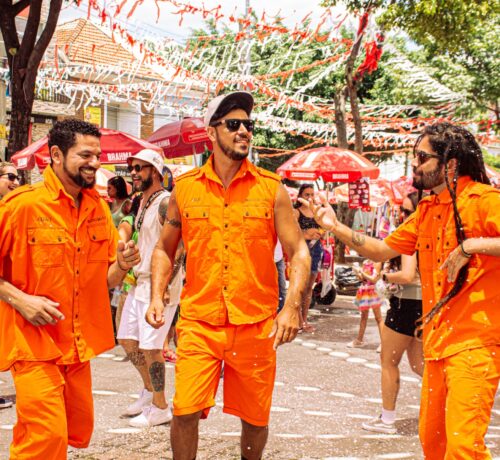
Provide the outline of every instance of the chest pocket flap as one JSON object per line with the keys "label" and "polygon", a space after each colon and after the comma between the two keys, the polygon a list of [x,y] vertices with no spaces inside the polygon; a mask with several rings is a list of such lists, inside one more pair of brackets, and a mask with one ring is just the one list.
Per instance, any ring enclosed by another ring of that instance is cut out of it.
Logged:
{"label": "chest pocket flap", "polygon": [[244,229],[244,234],[246,238],[262,238],[268,236],[270,229],[270,222],[272,215],[272,211],[270,207],[256,206],[244,207],[243,211]]}
{"label": "chest pocket flap", "polygon": [[193,207],[188,207],[183,210],[183,217],[185,220],[185,225],[183,225],[183,231],[187,231],[187,239],[197,239],[210,238],[212,235],[209,225],[210,208],[203,206],[191,206]]}
{"label": "chest pocket flap", "polygon": [[89,246],[87,260],[90,262],[108,262],[109,242],[109,234],[107,229],[105,225],[92,225],[87,227],[88,232]]}
{"label": "chest pocket flap", "polygon": [[432,237],[427,237],[419,236],[417,243],[416,248],[418,252],[419,262],[419,269],[422,271],[434,271],[435,259],[433,255],[433,244]]}
{"label": "chest pocket flap", "polygon": [[31,259],[34,266],[49,267],[54,267],[63,266],[64,260],[65,244],[67,240],[67,236],[65,230],[62,228],[30,228],[28,231],[28,244],[30,248]]}

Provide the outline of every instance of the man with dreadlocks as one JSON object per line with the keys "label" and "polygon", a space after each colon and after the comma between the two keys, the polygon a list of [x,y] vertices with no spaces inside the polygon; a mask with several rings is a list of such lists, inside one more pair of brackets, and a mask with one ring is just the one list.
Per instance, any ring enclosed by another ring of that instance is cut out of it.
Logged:
{"label": "man with dreadlocks", "polygon": [[425,364],[420,417],[420,438],[426,459],[489,459],[491,456],[484,442],[500,374],[500,290],[498,286],[500,278],[500,191],[489,185],[480,148],[472,134],[463,128],[445,122],[426,127],[416,143],[412,163],[415,188],[432,190],[432,195],[423,199],[414,214],[392,234],[383,241],[361,235],[338,222],[330,205],[309,203],[318,223],[364,256],[377,261],[387,260],[400,254],[411,255],[417,251],[423,291],[423,317],[419,328],[423,331]]}

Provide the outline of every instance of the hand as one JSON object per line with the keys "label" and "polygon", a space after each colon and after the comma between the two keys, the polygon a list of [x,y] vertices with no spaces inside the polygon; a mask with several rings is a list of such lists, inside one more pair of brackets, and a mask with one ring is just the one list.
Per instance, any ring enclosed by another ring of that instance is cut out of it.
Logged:
{"label": "hand", "polygon": [[448,282],[454,282],[461,268],[467,264],[470,258],[463,256],[460,246],[457,246],[449,255],[445,261],[440,268],[440,270],[447,269],[448,273],[447,280],[448,278]]}
{"label": "hand", "polygon": [[35,326],[43,326],[48,324],[55,325],[60,320],[64,320],[65,318],[63,314],[58,310],[59,304],[45,297],[30,295],[26,295],[20,304],[19,302],[15,307],[18,312],[28,321]]}
{"label": "hand", "polygon": [[326,230],[330,231],[334,231],[338,223],[336,215],[333,209],[327,202],[325,196],[320,196],[320,204],[317,204],[312,201],[307,201],[302,198],[297,199],[304,205],[309,207],[309,209],[314,213],[314,218],[319,225]]}
{"label": "hand", "polygon": [[299,311],[295,308],[285,306],[278,315],[275,320],[269,337],[275,336],[275,340],[272,348],[276,351],[279,345],[293,341],[295,338],[299,329]]}
{"label": "hand", "polygon": [[140,263],[141,259],[138,248],[133,240],[131,240],[126,243],[122,241],[118,241],[117,252],[117,261],[118,265],[122,270],[127,271],[134,266]]}
{"label": "hand", "polygon": [[164,305],[163,301],[159,300],[153,300],[147,310],[145,317],[146,322],[152,326],[153,328],[157,329],[164,325],[165,323],[164,309]]}

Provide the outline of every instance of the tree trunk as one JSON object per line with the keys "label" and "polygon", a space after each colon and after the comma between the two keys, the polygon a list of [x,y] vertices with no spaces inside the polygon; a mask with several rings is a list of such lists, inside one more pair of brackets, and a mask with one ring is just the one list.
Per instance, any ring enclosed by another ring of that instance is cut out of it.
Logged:
{"label": "tree trunk", "polygon": [[[348,203],[340,202],[337,209],[337,219],[342,223],[351,229],[354,221],[354,217],[356,210],[348,208]],[[345,244],[336,238],[335,239],[335,263],[345,263]]]}
{"label": "tree trunk", "polygon": [[346,95],[345,88],[343,88],[336,92],[334,97],[335,111],[335,120],[337,139],[337,143],[338,147],[346,149],[348,148],[347,133],[346,122],[345,109],[345,105]]}
{"label": "tree trunk", "polygon": [[355,151],[360,154],[363,152],[363,140],[362,125],[359,107],[357,92],[357,85],[352,80],[352,76],[348,76],[348,91],[354,128],[355,136]]}
{"label": "tree trunk", "polygon": [[[34,83],[32,88],[26,88],[30,92],[25,93],[24,89],[25,87],[24,83],[25,79],[20,76],[18,69],[14,68],[11,89],[11,99],[12,103],[11,110],[11,127],[9,135],[7,154],[7,158],[10,158],[13,154],[27,146],[29,142],[29,130],[34,96]],[[31,97],[24,97],[31,94]]]}

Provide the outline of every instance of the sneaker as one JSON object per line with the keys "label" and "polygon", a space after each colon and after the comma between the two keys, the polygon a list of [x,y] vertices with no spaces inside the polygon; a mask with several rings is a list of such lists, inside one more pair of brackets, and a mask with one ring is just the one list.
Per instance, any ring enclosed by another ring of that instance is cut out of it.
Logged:
{"label": "sneaker", "polygon": [[173,416],[170,407],[168,407],[165,409],[161,409],[152,404],[143,409],[142,413],[137,416],[133,418],[129,421],[129,425],[136,427],[143,428],[155,426],[165,424],[171,421]]}
{"label": "sneaker", "polygon": [[0,398],[0,409],[2,409],[10,407],[13,405],[13,402],[5,399],[4,398]]}
{"label": "sneaker", "polygon": [[135,416],[141,413],[145,407],[150,406],[152,403],[153,397],[153,393],[145,389],[140,392],[138,399],[133,403],[126,408],[125,415],[131,416]]}
{"label": "sneaker", "polygon": [[397,430],[394,423],[386,423],[382,421],[381,416],[373,419],[369,421],[362,424],[362,428],[368,431],[389,434],[396,434]]}
{"label": "sneaker", "polygon": [[361,342],[357,340],[354,340],[350,342],[345,345],[349,348],[361,348],[364,346],[364,342]]}

